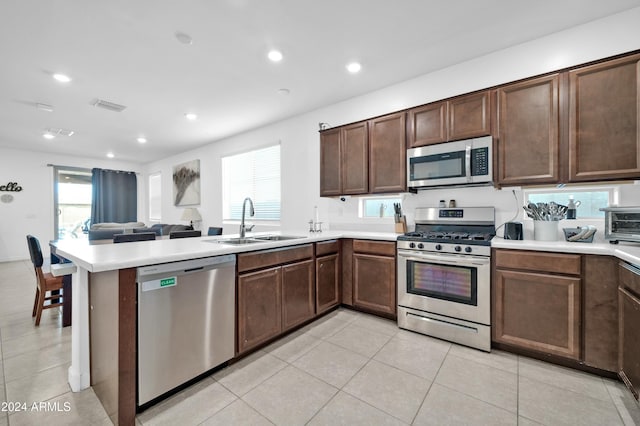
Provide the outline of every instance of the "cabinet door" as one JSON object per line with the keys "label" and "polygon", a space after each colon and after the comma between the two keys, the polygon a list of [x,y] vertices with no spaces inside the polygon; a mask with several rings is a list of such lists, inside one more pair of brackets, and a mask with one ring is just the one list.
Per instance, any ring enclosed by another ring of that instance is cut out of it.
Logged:
{"label": "cabinet door", "polygon": [[447,102],[438,102],[419,107],[410,109],[408,113],[408,144],[410,148],[440,143],[447,141]]}
{"label": "cabinet door", "polygon": [[494,278],[493,341],[532,350],[558,355],[579,360],[581,343],[580,278],[535,273],[511,271],[496,269]]}
{"label": "cabinet door", "polygon": [[389,316],[396,317],[396,265],[395,258],[383,256],[354,253],[353,258],[353,302],[354,306]]}
{"label": "cabinet door", "polygon": [[281,282],[282,270],[279,266],[253,273],[243,274],[238,275],[238,352],[241,353],[281,333]]}
{"label": "cabinet door", "polygon": [[363,194],[368,192],[368,141],[367,122],[359,123],[343,127],[341,136],[342,138],[341,144],[342,156],[341,171],[342,181],[342,194]]}
{"label": "cabinet door", "polygon": [[406,137],[405,112],[394,114],[374,119],[369,122],[369,193],[401,192],[406,190]]}
{"label": "cabinet door", "polygon": [[619,332],[620,346],[620,376],[625,383],[631,390],[637,400],[640,392],[640,339],[638,339],[638,328],[640,324],[640,299],[621,287],[619,290],[620,320],[620,328]]}
{"label": "cabinet door", "polygon": [[632,392],[637,400],[640,392],[640,339],[638,339],[638,329],[640,322],[640,269],[625,262],[619,262],[619,300],[619,364],[619,375]]}
{"label": "cabinet door", "polygon": [[448,102],[448,141],[457,140],[482,136],[491,135],[490,91],[484,91],[479,93],[463,96],[453,99]]}
{"label": "cabinet door", "polygon": [[559,183],[559,76],[556,74],[498,88],[498,182],[503,185],[553,183]]}
{"label": "cabinet door", "polygon": [[341,183],[341,166],[342,158],[340,141],[341,129],[338,128],[325,131],[320,134],[320,196],[335,196],[340,195],[342,190]]}
{"label": "cabinet door", "polygon": [[339,304],[339,256],[337,253],[316,258],[316,313],[319,314]]}
{"label": "cabinet door", "polygon": [[640,54],[577,69],[569,73],[570,85],[569,152],[569,181],[581,181],[632,178],[638,178],[640,174],[639,91],[638,81]]}
{"label": "cabinet door", "polygon": [[617,276],[618,260],[614,257],[608,256],[584,255],[584,360],[585,364],[608,371],[618,372],[618,289]]}
{"label": "cabinet door", "polygon": [[314,264],[313,260],[309,260],[288,265],[282,267],[282,327],[283,331],[295,326],[313,317],[315,312],[314,277]]}

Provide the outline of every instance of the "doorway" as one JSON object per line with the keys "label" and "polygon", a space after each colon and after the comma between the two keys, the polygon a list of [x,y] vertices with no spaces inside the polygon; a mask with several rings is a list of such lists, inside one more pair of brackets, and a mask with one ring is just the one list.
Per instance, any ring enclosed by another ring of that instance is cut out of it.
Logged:
{"label": "doorway", "polygon": [[87,239],[90,225],[92,197],[92,173],[90,169],[55,166],[54,171],[54,240],[75,239]]}

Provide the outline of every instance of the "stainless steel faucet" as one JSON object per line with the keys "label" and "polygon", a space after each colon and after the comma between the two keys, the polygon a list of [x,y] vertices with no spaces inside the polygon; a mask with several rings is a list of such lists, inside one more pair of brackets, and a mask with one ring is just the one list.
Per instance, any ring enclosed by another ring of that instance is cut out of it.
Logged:
{"label": "stainless steel faucet", "polygon": [[[243,202],[242,209],[242,217],[240,227],[240,238],[245,238],[245,234],[247,229],[245,227],[245,210],[247,201],[248,201],[250,205],[250,209],[249,213],[252,218],[255,214],[254,207],[252,200],[248,197],[246,197]],[[250,231],[253,227],[252,225],[248,230]]]}

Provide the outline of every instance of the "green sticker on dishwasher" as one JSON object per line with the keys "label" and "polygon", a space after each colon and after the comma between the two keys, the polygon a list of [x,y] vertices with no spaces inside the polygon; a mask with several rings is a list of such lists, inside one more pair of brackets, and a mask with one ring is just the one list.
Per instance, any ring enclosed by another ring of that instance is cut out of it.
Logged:
{"label": "green sticker on dishwasher", "polygon": [[173,286],[176,284],[176,277],[169,277],[171,278],[161,279],[160,282],[160,287]]}
{"label": "green sticker on dishwasher", "polygon": [[148,281],[142,283],[142,290],[143,292],[165,288],[172,287],[177,285],[177,276],[172,276],[174,277],[169,277]]}

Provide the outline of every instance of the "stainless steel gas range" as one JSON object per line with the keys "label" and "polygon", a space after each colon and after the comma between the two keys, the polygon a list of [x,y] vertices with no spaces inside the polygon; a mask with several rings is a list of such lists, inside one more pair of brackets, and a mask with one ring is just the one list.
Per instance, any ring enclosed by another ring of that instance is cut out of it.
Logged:
{"label": "stainless steel gas range", "polygon": [[490,242],[495,233],[495,212],[493,207],[474,207],[470,208],[417,208],[415,215],[416,228],[414,232],[410,232],[398,237],[398,323],[399,327],[490,352],[491,336],[490,319]]}

